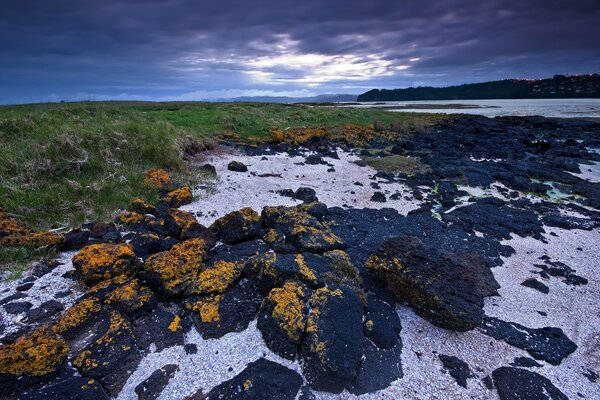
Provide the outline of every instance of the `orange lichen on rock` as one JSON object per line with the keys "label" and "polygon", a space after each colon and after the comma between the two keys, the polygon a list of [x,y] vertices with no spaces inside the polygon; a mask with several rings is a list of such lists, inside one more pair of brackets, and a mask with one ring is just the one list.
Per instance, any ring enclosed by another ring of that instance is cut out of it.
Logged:
{"label": "orange lichen on rock", "polygon": [[172,321],[169,325],[168,328],[171,332],[175,332],[180,329],[181,329],[181,318],[178,316],[180,315],[175,315]]}
{"label": "orange lichen on rock", "polygon": [[299,343],[303,333],[306,324],[304,312],[305,306],[305,288],[299,283],[292,281],[288,281],[280,288],[272,289],[266,300],[273,303],[272,317],[276,320],[281,329],[285,332],[291,341]]}
{"label": "orange lichen on rock", "polygon": [[139,279],[132,279],[132,280],[119,286],[107,295],[104,300],[104,303],[108,305],[118,305],[120,310],[124,310],[127,312],[132,312],[138,310],[151,303],[154,298],[154,293],[146,286],[140,283]]}
{"label": "orange lichen on rock", "polygon": [[179,207],[191,203],[193,199],[193,195],[191,190],[189,186],[185,186],[180,188],[179,188],[169,192],[163,196],[160,200],[165,203],[172,207]]}
{"label": "orange lichen on rock", "polygon": [[211,225],[210,229],[214,232],[218,239],[225,243],[234,243],[250,239],[256,237],[260,234],[261,225],[260,220],[260,215],[250,207],[246,207],[236,211],[231,212],[219,218]]}
{"label": "orange lichen on rock", "polygon": [[55,246],[61,245],[64,241],[63,235],[52,232],[46,231],[33,232],[27,225],[15,219],[10,217],[5,212],[0,212],[0,246],[25,247],[32,247]]}
{"label": "orange lichen on rock", "polygon": [[168,172],[163,169],[151,169],[146,172],[144,179],[144,184],[148,187],[160,189],[164,189],[168,187],[172,186],[173,182]]}
{"label": "orange lichen on rock", "polygon": [[177,233],[180,239],[184,239],[188,237],[189,233],[199,227],[199,224],[197,220],[194,215],[186,211],[181,210],[174,208],[170,208],[167,212],[167,216],[165,217],[167,226]]}
{"label": "orange lichen on rock", "polygon": [[136,213],[143,214],[154,214],[156,210],[156,207],[148,203],[146,203],[143,199],[137,198],[133,198],[130,202],[128,206],[128,210],[129,210]]}
{"label": "orange lichen on rock", "polygon": [[139,265],[133,247],[129,244],[116,244],[105,243],[101,244],[93,244],[83,249],[72,258],[73,265],[84,283],[91,284],[103,280],[110,279],[119,275],[133,276],[137,272]]}
{"label": "orange lichen on rock", "polygon": [[195,280],[201,268],[205,254],[205,245],[203,240],[199,239],[191,239],[174,245],[169,251],[162,252],[154,255],[148,258],[145,263],[144,268],[150,278],[159,288],[166,295],[173,295],[181,292],[186,289],[191,282]]}
{"label": "orange lichen on rock", "polygon": [[218,260],[211,265],[201,270],[197,277],[188,288],[186,293],[193,294],[222,293],[236,281],[240,277],[244,264],[240,262],[235,262],[222,260]]}
{"label": "orange lichen on rock", "polygon": [[37,377],[47,375],[54,372],[65,362],[69,348],[67,344],[62,337],[49,328],[42,326],[20,337],[12,344],[0,346],[0,374],[6,374],[14,376],[21,376],[25,375]]}
{"label": "orange lichen on rock", "polygon": [[221,321],[221,316],[219,310],[219,303],[221,300],[221,295],[212,295],[208,297],[186,305],[186,308],[199,313],[200,318],[203,323],[215,323]]}
{"label": "orange lichen on rock", "polygon": [[271,129],[270,133],[271,137],[271,141],[277,143],[286,142],[290,142],[298,144],[302,144],[307,142],[312,139],[321,138],[327,136],[327,132],[324,128],[320,127],[298,127],[294,128],[290,128],[285,130],[277,129]]}
{"label": "orange lichen on rock", "polygon": [[27,234],[21,235],[18,234],[7,236],[0,238],[0,246],[29,247],[60,246],[64,241],[63,235],[47,231],[41,231],[39,232],[32,232]]}
{"label": "orange lichen on rock", "polygon": [[61,335],[79,327],[87,322],[89,318],[98,313],[102,310],[102,306],[99,300],[92,298],[87,298],[75,304],[69,308],[51,325],[51,329],[56,333]]}

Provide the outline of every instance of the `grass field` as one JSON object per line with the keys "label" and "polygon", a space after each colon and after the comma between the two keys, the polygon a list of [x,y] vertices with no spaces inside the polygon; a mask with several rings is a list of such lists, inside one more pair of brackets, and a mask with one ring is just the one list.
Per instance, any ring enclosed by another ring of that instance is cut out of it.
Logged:
{"label": "grass field", "polygon": [[0,208],[8,212],[37,228],[73,227],[85,221],[106,220],[115,210],[125,207],[130,199],[137,196],[152,200],[157,194],[143,186],[143,172],[150,168],[166,168],[183,181],[193,181],[196,177],[187,167],[184,157],[189,148],[197,149],[211,146],[215,137],[227,132],[234,132],[245,140],[266,140],[272,128],[284,129],[290,127],[333,127],[348,124],[380,128],[406,126],[432,116],[351,108],[332,108],[250,103],[155,103],[133,102],[85,102],[77,103],[43,104],[0,107]]}

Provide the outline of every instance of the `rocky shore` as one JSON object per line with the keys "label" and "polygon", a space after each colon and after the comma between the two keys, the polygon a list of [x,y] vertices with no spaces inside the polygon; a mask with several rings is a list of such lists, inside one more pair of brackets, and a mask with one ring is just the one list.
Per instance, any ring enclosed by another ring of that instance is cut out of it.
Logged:
{"label": "rocky shore", "polygon": [[600,319],[597,306],[600,290],[597,253],[600,241],[600,123],[530,117],[494,118],[462,116],[441,122],[423,132],[392,135],[348,126],[334,137],[319,129],[272,131],[272,142],[252,146],[231,142],[204,154],[198,167],[215,176],[209,184],[191,188],[173,181],[165,170],[148,170],[145,184],[159,188],[164,195],[156,205],[137,198],[113,221],[97,222],[65,235],[34,231],[8,214],[0,213],[0,245],[48,245],[63,250],[55,262],[41,263],[17,282],[0,282],[0,397],[10,399],[334,399],[458,398],[471,399],[596,399],[600,369]]}

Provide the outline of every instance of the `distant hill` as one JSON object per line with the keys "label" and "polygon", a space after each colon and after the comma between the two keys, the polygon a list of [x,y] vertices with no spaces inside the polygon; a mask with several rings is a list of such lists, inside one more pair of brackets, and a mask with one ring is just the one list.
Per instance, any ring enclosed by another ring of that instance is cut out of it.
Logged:
{"label": "distant hill", "polygon": [[374,89],[358,96],[357,101],[365,102],[374,101],[405,101],[428,100],[456,100],[479,99],[531,99],[564,98],[600,98],[600,74],[566,76],[562,75],[556,75],[552,78],[546,79],[511,79],[438,88],[434,87],[421,87],[401,89]]}
{"label": "distant hill", "polygon": [[318,96],[308,97],[295,97],[273,96],[247,96],[232,98],[215,100],[215,101],[236,102],[254,102],[277,103],[319,103],[342,102],[355,102],[358,95],[346,94],[323,94]]}

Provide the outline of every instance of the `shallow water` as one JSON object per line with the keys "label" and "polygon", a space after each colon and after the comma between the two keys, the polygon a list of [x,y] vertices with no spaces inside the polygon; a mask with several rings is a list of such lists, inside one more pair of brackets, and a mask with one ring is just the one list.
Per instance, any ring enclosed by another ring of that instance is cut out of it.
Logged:
{"label": "shallow water", "polygon": [[[361,103],[357,107],[386,107],[389,111],[406,112],[425,112],[455,114],[459,113],[484,115],[490,117],[512,115],[524,116],[529,115],[538,115],[548,117],[577,118],[586,118],[593,117],[600,118],[600,99],[504,99],[500,100],[439,100],[384,102],[369,102]],[[440,108],[440,105],[450,105],[478,106],[482,108]],[[415,104],[414,108],[407,107]],[[399,109],[389,108],[395,106]]]}

